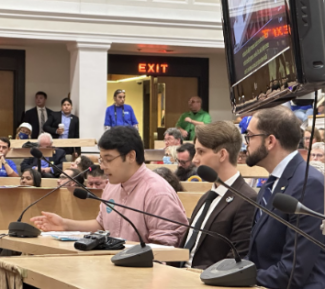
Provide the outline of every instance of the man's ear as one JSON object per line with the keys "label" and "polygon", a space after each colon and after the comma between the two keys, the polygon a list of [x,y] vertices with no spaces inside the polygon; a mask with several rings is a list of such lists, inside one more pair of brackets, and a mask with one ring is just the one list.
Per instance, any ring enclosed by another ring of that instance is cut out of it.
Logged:
{"label": "man's ear", "polygon": [[126,159],[129,163],[133,163],[136,162],[136,152],[133,150],[131,151],[126,155]]}
{"label": "man's ear", "polygon": [[220,160],[218,161],[222,162],[226,161],[229,157],[229,154],[227,150],[223,148],[219,151],[220,155]]}

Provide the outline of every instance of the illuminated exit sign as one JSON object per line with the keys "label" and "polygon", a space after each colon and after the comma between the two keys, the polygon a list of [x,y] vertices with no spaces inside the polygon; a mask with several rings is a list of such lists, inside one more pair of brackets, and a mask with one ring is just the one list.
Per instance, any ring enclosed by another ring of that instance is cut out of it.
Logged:
{"label": "illuminated exit sign", "polygon": [[166,74],[167,72],[168,64],[164,64],[150,63],[139,63],[138,66],[138,72],[141,73],[148,73],[146,74],[153,73],[159,73]]}

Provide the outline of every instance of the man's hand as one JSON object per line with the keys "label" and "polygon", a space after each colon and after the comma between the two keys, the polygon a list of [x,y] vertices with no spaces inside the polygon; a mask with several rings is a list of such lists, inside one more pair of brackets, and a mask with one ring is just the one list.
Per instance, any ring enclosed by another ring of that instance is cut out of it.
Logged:
{"label": "man's hand", "polygon": [[56,131],[56,133],[60,135],[63,134],[64,130],[64,128],[58,128]]}
{"label": "man's hand", "polygon": [[183,137],[184,138],[186,138],[188,136],[188,132],[185,130],[181,128],[177,128],[180,130],[181,134]]}
{"label": "man's hand", "polygon": [[34,225],[38,228],[43,231],[63,231],[65,230],[64,223],[64,219],[60,216],[56,214],[47,212],[42,212],[42,216],[37,216],[30,219],[30,221],[34,222]]}
{"label": "man's hand", "polygon": [[183,120],[187,122],[192,123],[192,119],[189,117],[187,117]]}
{"label": "man's hand", "polygon": [[45,173],[51,173],[51,167],[47,167],[45,168],[41,168],[41,171]]}
{"label": "man's hand", "polygon": [[2,154],[0,154],[0,160],[2,165],[4,165],[6,161],[5,156]]}

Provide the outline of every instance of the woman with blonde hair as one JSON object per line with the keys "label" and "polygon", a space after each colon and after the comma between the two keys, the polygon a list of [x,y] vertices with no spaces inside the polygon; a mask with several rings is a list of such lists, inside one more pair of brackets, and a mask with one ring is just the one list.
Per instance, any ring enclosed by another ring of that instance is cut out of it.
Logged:
{"label": "woman with blonde hair", "polygon": [[177,156],[177,151],[176,151],[179,146],[168,146],[165,150],[165,155],[163,159],[164,164],[177,164],[177,160],[176,162]]}

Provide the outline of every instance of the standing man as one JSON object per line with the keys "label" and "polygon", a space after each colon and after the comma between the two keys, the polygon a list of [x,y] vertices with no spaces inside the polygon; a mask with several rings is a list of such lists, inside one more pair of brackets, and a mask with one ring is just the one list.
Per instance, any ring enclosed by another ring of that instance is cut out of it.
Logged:
{"label": "standing man", "polygon": [[10,141],[8,138],[4,137],[0,137],[0,177],[18,177],[19,175],[15,164],[12,160],[6,159],[6,156],[10,149]]}
{"label": "standing man", "polygon": [[[286,214],[272,207],[273,199],[276,193],[286,194],[300,200],[305,180],[306,163],[297,150],[300,139],[300,122],[292,111],[281,105],[274,108],[263,109],[254,114],[247,130],[246,140],[247,144],[247,157],[246,162],[248,166],[261,166],[269,172],[270,176],[259,192],[257,202],[266,207],[293,225],[297,223],[297,214]],[[257,270],[257,284],[263,286],[276,289],[287,288],[293,265],[295,232],[280,223],[260,210],[255,210],[254,223],[250,241],[249,259],[255,263]],[[325,288],[325,252],[308,240],[298,234],[295,270],[290,288],[309,289],[316,289]],[[324,176],[314,168],[310,166],[307,180],[305,194],[302,203],[312,210],[320,213],[324,213]],[[321,242],[325,241],[320,230],[321,221],[308,215],[301,215],[299,219],[299,228],[315,238]]]}
{"label": "standing man", "polygon": [[32,128],[32,132],[31,137],[33,139],[37,139],[40,133],[44,132],[43,127],[49,116],[53,111],[45,107],[47,98],[47,94],[44,92],[40,91],[36,93],[35,97],[35,101],[36,107],[33,108],[25,112],[22,122],[25,122],[31,124]]}
{"label": "standing man", "polygon": [[132,126],[138,129],[138,122],[135,116],[133,109],[130,105],[125,104],[125,91],[120,89],[119,89],[114,92],[114,104],[106,108],[105,122],[104,125],[106,131],[112,127],[119,126]]}
{"label": "standing man", "polygon": [[[243,256],[247,255],[249,244],[249,238],[251,230],[254,211],[254,207],[228,190],[222,185],[216,183],[212,185],[211,190],[203,195],[193,211],[191,218],[191,224],[192,226],[218,233],[230,239],[237,249],[240,255]],[[225,183],[241,192],[251,199],[256,199],[256,194],[254,190],[248,186],[237,170],[237,161],[242,142],[242,138],[237,128],[232,122],[226,121],[219,121],[206,125],[196,126],[196,136],[195,145],[196,153],[192,162],[197,166],[204,165],[211,167]],[[223,240],[189,229],[182,242],[182,247],[190,249],[190,260],[184,264],[187,267],[199,268],[204,269],[221,260],[228,257],[233,259],[232,250]]]}
{"label": "standing man", "polygon": [[176,171],[175,172],[176,175],[180,181],[186,181],[192,176],[196,175],[196,173],[197,169],[195,165],[192,161],[195,154],[195,148],[193,144],[191,143],[186,143],[177,148],[176,153],[177,151],[177,157],[176,162],[178,163],[178,167]]}
{"label": "standing man", "polygon": [[180,130],[182,135],[185,140],[193,140],[195,135],[195,126],[198,125],[211,123],[211,118],[208,112],[203,111],[201,108],[202,103],[202,99],[198,96],[195,96],[191,97],[188,103],[190,110],[189,112],[186,112],[182,114],[176,124],[176,127]]}
{"label": "standing man", "polygon": [[[64,98],[61,102],[61,111],[52,113],[44,125],[44,131],[50,133],[53,138],[67,139],[70,138],[79,138],[79,118],[71,113],[72,109],[72,102],[70,98]],[[61,148],[67,153],[73,155],[76,159],[80,155],[81,151],[80,147],[73,148],[71,147],[65,147]]]}

